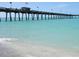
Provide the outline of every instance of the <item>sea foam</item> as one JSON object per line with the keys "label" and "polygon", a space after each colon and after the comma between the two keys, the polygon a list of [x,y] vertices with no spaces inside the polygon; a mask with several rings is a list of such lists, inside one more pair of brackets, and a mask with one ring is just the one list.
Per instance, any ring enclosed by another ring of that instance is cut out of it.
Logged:
{"label": "sea foam", "polygon": [[0,43],[2,43],[11,41],[18,40],[15,38],[0,38]]}

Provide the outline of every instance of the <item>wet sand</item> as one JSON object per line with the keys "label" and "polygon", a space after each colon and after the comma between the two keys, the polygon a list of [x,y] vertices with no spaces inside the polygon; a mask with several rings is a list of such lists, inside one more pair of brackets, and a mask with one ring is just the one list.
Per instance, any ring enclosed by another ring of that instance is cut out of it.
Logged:
{"label": "wet sand", "polygon": [[9,46],[10,45],[0,43],[0,57],[18,57],[16,56],[20,57],[21,55],[18,53],[16,53],[16,50]]}

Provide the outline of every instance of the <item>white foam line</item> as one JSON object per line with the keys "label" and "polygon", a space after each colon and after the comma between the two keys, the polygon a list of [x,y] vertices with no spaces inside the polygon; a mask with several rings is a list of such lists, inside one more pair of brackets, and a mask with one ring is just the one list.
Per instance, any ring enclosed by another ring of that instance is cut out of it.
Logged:
{"label": "white foam line", "polygon": [[0,43],[2,43],[11,41],[18,40],[15,38],[0,38]]}

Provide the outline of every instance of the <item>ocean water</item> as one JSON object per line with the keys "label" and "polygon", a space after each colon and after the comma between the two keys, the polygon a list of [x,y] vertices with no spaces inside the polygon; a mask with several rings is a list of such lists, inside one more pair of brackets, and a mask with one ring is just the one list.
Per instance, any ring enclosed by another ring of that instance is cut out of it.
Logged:
{"label": "ocean water", "polygon": [[11,21],[3,22],[5,21],[0,22],[0,38],[14,38],[18,39],[17,41],[22,43],[26,43],[30,42],[36,44],[44,45],[46,46],[55,47],[67,49],[75,50],[79,51],[79,19],[56,19],[42,20],[34,20],[34,21],[30,19],[31,20],[24,21],[26,20],[22,21],[15,21],[9,22]]}

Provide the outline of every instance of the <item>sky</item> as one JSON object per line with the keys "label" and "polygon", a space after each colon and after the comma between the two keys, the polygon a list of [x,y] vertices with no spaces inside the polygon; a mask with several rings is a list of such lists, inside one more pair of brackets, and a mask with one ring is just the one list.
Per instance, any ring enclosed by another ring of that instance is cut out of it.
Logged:
{"label": "sky", "polygon": [[[9,3],[10,2],[0,2],[0,7],[10,7],[10,6],[14,8],[28,7],[30,7],[32,11],[33,10],[45,11],[54,12],[61,13],[74,14],[79,14],[79,2],[28,2],[28,4],[25,4],[25,2],[13,2],[11,6]],[[37,8],[38,7],[40,8]]]}

